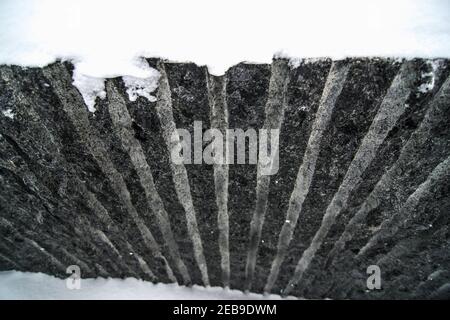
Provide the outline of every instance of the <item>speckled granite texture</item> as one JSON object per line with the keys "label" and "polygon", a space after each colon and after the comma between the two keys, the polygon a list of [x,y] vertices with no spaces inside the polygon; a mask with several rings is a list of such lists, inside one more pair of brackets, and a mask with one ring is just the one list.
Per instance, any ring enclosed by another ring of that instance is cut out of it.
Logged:
{"label": "speckled granite texture", "polygon": [[[80,93],[72,84],[72,64],[58,62],[43,68],[0,66],[0,270],[43,272],[65,278],[67,265],[79,265],[83,277],[134,277],[156,282],[224,286],[236,289],[317,298],[399,299],[408,298],[450,298],[450,62],[445,59],[426,60],[422,59],[355,58],[336,61],[328,59],[304,59],[294,66],[284,59],[275,59],[271,65],[242,63],[230,68],[224,76],[209,75],[207,68],[188,63],[171,63],[157,59],[147,59],[149,65],[159,70],[161,76],[154,103],[142,97],[131,103],[121,77],[105,80],[106,99],[97,99],[95,113],[89,113]],[[271,176],[260,176],[256,164],[211,165],[207,164],[174,165],[170,157],[170,131],[173,127],[186,129],[193,134],[194,121],[202,121],[203,132],[210,128],[280,129],[279,171]],[[366,268],[376,264],[381,268],[382,290],[368,290]]]}

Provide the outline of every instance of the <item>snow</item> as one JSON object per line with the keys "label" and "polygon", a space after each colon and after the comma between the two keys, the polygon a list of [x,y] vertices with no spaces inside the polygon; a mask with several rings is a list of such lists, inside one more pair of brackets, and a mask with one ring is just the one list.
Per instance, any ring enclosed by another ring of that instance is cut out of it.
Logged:
{"label": "snow", "polygon": [[140,96],[144,97],[152,102],[156,101],[156,97],[149,94],[157,88],[158,80],[160,76],[159,72],[155,71],[154,76],[147,78],[140,78],[129,76],[123,76],[123,80],[127,89],[126,91],[128,94],[130,101],[136,101],[137,97]]}
{"label": "snow", "polygon": [[[139,95],[146,98],[153,103],[157,98],[149,94],[157,88],[160,75],[156,69],[152,68],[141,59],[135,59],[134,64],[140,68],[140,77],[124,75],[122,78],[127,89],[126,91],[128,94],[130,101],[135,101]],[[81,68],[75,63],[75,69],[73,75],[73,84],[80,92],[90,112],[94,113],[96,111],[95,104],[97,98],[103,99],[106,97],[105,84],[105,77],[100,77],[88,76],[89,72],[82,73]]]}
{"label": "snow", "polygon": [[330,56],[337,59],[348,56],[450,57],[450,2],[446,0],[368,0],[344,0],[340,1],[326,0],[305,1],[297,0],[261,0],[257,2],[236,0],[219,1],[211,0],[174,0],[156,1],[133,0],[121,1],[99,0],[1,0],[0,5],[0,63],[34,66],[43,66],[59,58],[74,60],[78,71],[83,75],[99,78],[124,75],[143,78],[143,70],[133,62],[136,56],[164,57],[173,61],[191,61],[201,65],[207,65],[213,74],[221,75],[231,66],[242,61],[261,63],[270,62],[274,53],[281,52],[293,58]]}
{"label": "snow", "polygon": [[94,113],[96,110],[95,106],[96,98],[104,99],[106,97],[105,84],[105,78],[98,78],[85,75],[81,73],[75,68],[73,76],[73,85],[78,89],[82,96],[89,111]]}
{"label": "snow", "polygon": [[13,109],[7,109],[3,111],[2,110],[3,115],[11,119],[14,119],[14,114],[12,110]]}
{"label": "snow", "polygon": [[128,94],[130,101],[136,101],[139,95],[145,98],[152,102],[156,101],[156,97],[155,97],[150,94],[157,88],[160,74],[156,69],[152,68],[146,63],[144,59],[140,58],[135,59],[135,66],[139,68],[144,73],[140,76],[125,75],[122,78],[127,89],[126,91]]}
{"label": "snow", "polygon": [[[149,300],[157,299],[164,300],[185,300],[186,298],[194,300],[219,300],[226,299],[228,300],[281,299],[281,296],[273,295],[245,294],[237,290],[232,290],[215,287],[206,288],[195,285],[191,288],[186,287],[175,284],[156,284],[132,278],[120,279],[105,278],[89,279],[81,279],[81,288],[78,290],[69,290],[66,286],[66,280],[60,279],[41,273],[33,273],[13,271],[0,272],[0,300],[7,299],[58,299],[65,300],[74,299],[93,300],[112,299],[125,300],[129,299],[140,300],[144,299]],[[294,299],[292,296],[288,299]]]}

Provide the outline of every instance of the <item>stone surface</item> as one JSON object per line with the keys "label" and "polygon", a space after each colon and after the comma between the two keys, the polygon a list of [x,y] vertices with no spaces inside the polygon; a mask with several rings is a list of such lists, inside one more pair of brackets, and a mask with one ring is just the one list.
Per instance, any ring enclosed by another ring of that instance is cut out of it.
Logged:
{"label": "stone surface", "polygon": [[[68,265],[80,265],[82,277],[134,277],[156,282],[221,286],[257,292],[267,291],[310,298],[402,299],[407,298],[443,299],[449,297],[450,269],[449,239],[450,181],[450,62],[446,60],[360,58],[334,61],[328,59],[302,60],[295,66],[280,58],[270,65],[242,63],[230,68],[223,77],[209,75],[207,68],[188,63],[170,63],[157,59],[147,59],[148,64],[162,73],[154,102],[142,97],[130,101],[121,77],[106,80],[106,99],[97,99],[95,114],[88,111],[79,92],[72,84],[72,65],[58,62],[43,68],[0,67],[0,269],[43,272],[65,278]],[[273,176],[260,177],[257,164],[173,164],[169,152],[176,143],[169,138],[172,128],[187,129],[193,136],[194,121],[202,121],[202,133],[209,129],[280,128],[279,169]],[[382,290],[368,290],[366,268],[376,264],[381,268]]]}

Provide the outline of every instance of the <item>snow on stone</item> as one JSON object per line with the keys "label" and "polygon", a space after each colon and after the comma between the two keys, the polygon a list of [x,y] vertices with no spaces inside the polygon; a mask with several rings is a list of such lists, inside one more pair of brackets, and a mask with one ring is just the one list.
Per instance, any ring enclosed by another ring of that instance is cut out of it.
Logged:
{"label": "snow on stone", "polygon": [[[119,279],[109,278],[81,279],[81,288],[78,290],[69,290],[66,286],[66,280],[58,278],[41,273],[35,273],[12,271],[4,271],[0,273],[0,300],[9,299],[15,300],[30,299],[50,299],[67,300],[71,299],[94,300],[112,299],[125,300],[132,299],[137,300],[141,299],[150,300],[156,299],[165,300],[184,300],[187,298],[197,300],[215,300],[224,299],[228,300],[281,299],[278,295],[245,294],[237,290],[224,289],[219,287],[211,287],[207,288],[195,285],[191,288],[177,285],[179,284],[165,284],[161,283],[155,284],[133,278]],[[293,296],[288,299],[295,299]]]}
{"label": "snow on stone", "polygon": [[290,69],[295,69],[299,67],[300,65],[305,64],[309,64],[318,62],[326,59],[326,57],[298,57],[292,56],[286,52],[282,50],[277,52],[274,55],[274,59],[285,59],[289,61],[288,65],[292,68]]}
{"label": "snow on stone", "polygon": [[14,119],[14,114],[12,110],[13,109],[7,109],[3,111],[2,110],[3,115],[11,119]]}
{"label": "snow on stone", "polygon": [[153,102],[157,99],[150,94],[157,88],[160,75],[156,69],[150,67],[143,58],[132,58],[130,67],[121,70],[120,74],[115,74],[110,72],[104,67],[93,66],[86,63],[87,62],[80,63],[76,60],[72,60],[76,67],[73,74],[73,83],[82,95],[85,102],[90,112],[96,112],[95,103],[97,98],[103,99],[106,97],[105,84],[105,79],[115,77],[124,74],[122,78],[127,89],[128,96],[131,101],[135,101],[139,95]]}
{"label": "snow on stone", "polygon": [[123,76],[122,78],[127,89],[128,96],[130,101],[136,101],[139,95],[145,98],[152,102],[156,101],[156,97],[150,94],[158,87],[158,82],[160,74],[157,70],[151,69],[152,71],[150,76],[146,78],[141,78],[130,76]]}
{"label": "snow on stone", "polygon": [[103,100],[106,96],[105,85],[105,79],[88,76],[81,73],[75,68],[73,76],[73,85],[78,89],[82,96],[88,109],[92,113],[96,111],[95,104],[97,97]]}

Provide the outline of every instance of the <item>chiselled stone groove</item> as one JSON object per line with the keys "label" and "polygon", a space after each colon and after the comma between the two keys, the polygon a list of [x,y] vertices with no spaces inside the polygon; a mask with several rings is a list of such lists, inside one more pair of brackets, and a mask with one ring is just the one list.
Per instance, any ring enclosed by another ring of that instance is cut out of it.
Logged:
{"label": "chiselled stone groove", "polygon": [[[262,229],[266,212],[270,185],[270,175],[265,175],[261,174],[261,164],[258,164],[256,194],[256,204],[252,220],[250,226],[249,245],[246,268],[246,282],[245,286],[246,290],[250,290],[252,286],[259,245],[261,238]],[[277,60],[273,62],[271,69],[271,76],[269,84],[268,100],[265,107],[265,113],[266,117],[263,129],[275,129],[279,130],[284,116],[284,110],[286,103],[286,93],[289,82],[289,73],[290,69],[286,60]],[[274,146],[269,145],[272,156],[279,151],[273,149],[278,149],[280,145]],[[269,144],[271,140],[268,138]]]}
{"label": "chiselled stone groove", "polygon": [[[443,298],[449,291],[448,279],[449,243],[445,242],[449,227],[446,213],[450,207],[448,196],[449,148],[450,64],[448,60],[363,58],[334,61],[327,59],[291,61],[276,58],[271,65],[242,63],[233,67],[223,76],[210,75],[206,67],[147,59],[148,65],[159,70],[161,75],[155,101],[143,97],[127,100],[127,84],[120,78],[106,79],[106,98],[96,100],[96,113],[89,113],[80,94],[71,83],[70,63],[56,63],[44,68],[0,67],[0,270],[43,271],[65,279],[67,264],[78,264],[86,276],[134,277],[157,282],[230,286],[234,289],[287,294],[309,298]],[[177,127],[193,133],[194,121],[201,119],[203,124],[202,131],[215,127],[224,135],[226,129],[280,129],[280,171],[271,176],[263,176],[259,165],[198,164],[176,165],[170,160],[170,152],[180,142],[170,136]],[[371,264],[381,265],[384,283],[382,291],[367,291],[365,268]],[[399,268],[407,268],[404,274],[398,275]]]}
{"label": "chiselled stone groove", "polygon": [[316,252],[319,249],[331,226],[340,212],[346,205],[349,196],[353,188],[358,185],[364,172],[376,155],[377,150],[399,118],[405,111],[407,107],[406,101],[412,90],[413,82],[415,75],[412,67],[409,62],[405,62],[402,67],[399,73],[394,79],[389,90],[383,100],[377,114],[359,148],[338,190],[327,208],[320,227],[313,239],[310,245],[303,254],[298,263],[293,277],[284,291],[285,294],[289,294],[293,286],[300,281],[305,271],[308,267]]}
{"label": "chiselled stone groove", "polygon": [[[78,185],[78,189],[82,189],[85,193],[89,193],[88,199],[85,199],[86,203],[91,204],[89,203],[95,202],[96,204],[91,208],[93,212],[97,213],[100,207],[106,212],[97,215],[104,225],[111,227],[115,224],[109,218],[107,211],[103,208],[94,195],[87,190],[86,189],[83,183],[82,183],[76,178],[74,178],[74,182]],[[78,265],[80,266],[83,271],[83,274],[94,274],[90,267],[87,266],[87,264],[68,251],[62,246],[61,251]],[[113,250],[120,259],[121,255],[110,241],[106,236],[101,230],[95,230],[89,225],[86,230],[90,230],[91,233],[96,234],[101,240],[106,242]],[[129,267],[126,263],[122,263],[118,268],[114,262],[110,261],[109,263],[113,266],[116,272],[120,273],[120,270],[128,270],[128,274],[135,274]],[[150,270],[146,268],[145,272],[154,279],[156,278],[152,272],[147,272]],[[27,173],[33,175],[34,180],[39,180],[33,173]],[[82,221],[88,222],[85,217],[81,216]],[[15,148],[19,151],[17,144],[13,144],[14,149]],[[96,248],[96,246],[89,242],[92,248]],[[36,197],[42,201],[43,200],[42,196]],[[116,230],[117,235],[121,235],[118,229]],[[10,144],[15,141],[9,139]],[[44,187],[40,186],[41,193]],[[128,251],[135,252],[132,248]],[[24,154],[22,150],[20,154]],[[31,194],[36,195],[36,192]],[[5,139],[8,137],[4,135]]]}
{"label": "chiselled stone groove", "polygon": [[286,220],[281,231],[277,248],[277,254],[272,264],[271,271],[264,289],[265,292],[269,292],[277,279],[281,264],[284,259],[296,225],[301,209],[304,200],[309,191],[309,187],[314,173],[315,165],[320,149],[321,139],[330,119],[336,101],[343,87],[349,68],[348,64],[333,63],[328,76],[312,130],[309,139],[303,162],[299,169],[295,186],[290,199],[288,211],[286,214]]}
{"label": "chiselled stone groove", "polygon": [[41,255],[46,257],[51,263],[52,264],[61,272],[65,272],[66,268],[56,257],[42,247],[35,241],[20,234],[10,221],[2,217],[1,219],[0,217],[0,226],[8,230],[14,234],[17,237],[23,240],[27,245],[31,246],[34,250],[38,251]]}
{"label": "chiselled stone groove", "polygon": [[[447,284],[448,288],[448,279],[450,275],[450,270],[438,269],[429,274],[425,280],[418,285],[415,291],[415,296],[425,298],[427,297],[422,294],[431,288],[432,292],[431,296],[435,298],[442,292],[441,288]],[[445,299],[445,294],[444,297]]]}
{"label": "chiselled stone groove", "polygon": [[108,254],[108,257],[111,253],[110,262],[112,257],[114,262],[110,263],[116,270],[120,274],[122,269],[126,274],[130,274],[136,276],[137,276],[136,272],[125,262],[122,255],[108,237],[103,231],[92,226],[90,222],[83,217],[80,219],[84,229],[88,231],[88,235],[92,237],[94,243],[100,243],[102,247],[106,246]]}
{"label": "chiselled stone groove", "polygon": [[[219,231],[219,237],[218,241],[221,258],[222,282],[224,287],[230,287],[230,263],[229,240],[229,228],[228,205],[228,165],[224,164],[214,164],[214,178],[216,201],[218,210],[217,217],[217,223]],[[212,76],[207,73],[208,99],[210,107],[211,128],[218,128],[224,137],[228,126],[228,112],[226,100],[226,77],[220,77]]]}
{"label": "chiselled stone groove", "polygon": [[[51,254],[48,250],[44,250],[43,246],[39,246],[34,239],[39,239],[37,238],[45,239],[46,243],[51,243],[54,248],[59,241],[64,240],[63,243],[68,243],[69,234],[65,233],[69,231],[65,229],[60,231],[60,233],[57,237],[46,234],[44,230],[40,231],[45,233],[42,235],[38,235],[36,230],[29,227],[30,226],[25,225],[26,231],[25,229],[26,237],[15,228],[12,223],[5,218],[1,218],[3,219],[2,224],[5,227],[9,228],[18,238],[23,239],[26,243],[30,244],[34,249],[39,248],[42,252],[47,255],[54,264],[60,267],[63,265],[62,260],[57,259],[57,256],[62,257],[64,261],[68,261],[72,264],[76,264],[82,268],[83,272],[87,275],[91,275],[95,274],[93,270],[83,261],[79,258],[73,253],[68,252],[65,247],[59,246],[56,250],[58,254]],[[50,223],[46,221],[37,224]],[[6,200],[0,197],[3,202]],[[28,212],[25,214],[29,214]]]}
{"label": "chiselled stone groove", "polygon": [[[209,280],[207,267],[203,249],[202,241],[200,235],[195,211],[191,195],[186,169],[183,164],[176,164],[171,161],[170,164],[173,174],[173,178],[176,192],[179,200],[185,210],[189,236],[190,235],[193,246],[195,259],[200,270],[204,286],[209,286]],[[173,116],[170,89],[165,67],[163,63],[158,63],[158,69],[161,74],[157,96],[157,101],[156,108],[161,123],[164,139],[169,153],[174,149],[176,145],[180,143],[179,139],[172,140],[172,135],[176,129]]]}
{"label": "chiselled stone groove", "polygon": [[369,212],[376,209],[380,203],[380,199],[390,192],[391,189],[399,187],[396,181],[401,173],[403,167],[412,165],[416,156],[417,145],[420,145],[424,149],[427,137],[431,137],[431,131],[436,124],[445,119],[444,114],[450,109],[442,107],[450,93],[450,77],[447,79],[431,101],[429,109],[425,117],[417,131],[412,135],[402,150],[399,158],[395,164],[383,175],[373,190],[352,218],[329,254],[327,258],[328,265],[333,261],[336,256],[345,248],[345,244],[351,240],[353,233],[363,222]]}
{"label": "chiselled stone groove", "polygon": [[[440,100],[445,103],[445,97],[437,98],[436,93],[448,75],[445,65],[439,59],[434,62],[438,67],[434,70],[435,85],[426,93],[420,91],[423,74],[421,64],[414,60],[409,61],[416,76],[410,96],[407,101],[408,107],[379,148],[376,157],[366,171],[364,178],[352,192],[347,205],[323,242],[324,243],[300,283],[296,287],[296,294],[302,294],[313,288],[321,288],[313,293],[342,298],[351,298],[358,286],[364,286],[363,281],[365,268],[371,264],[379,265],[383,271],[386,290],[382,296],[392,296],[403,281],[393,275],[400,270],[409,275],[409,281],[424,268],[418,254],[420,251],[414,249],[417,244],[430,243],[422,257],[432,254],[436,257],[443,256],[431,247],[438,243],[439,233],[431,236],[427,230],[423,232],[417,229],[420,224],[427,225],[423,221],[427,215],[439,215],[438,211],[441,204],[446,202],[427,199],[415,210],[422,210],[420,222],[416,221],[410,233],[400,233],[378,245],[376,250],[372,250],[369,255],[356,259],[355,255],[378,229],[381,222],[398,212],[409,194],[413,192],[419,183],[425,180],[427,175],[445,156],[442,152],[448,144],[444,142],[449,130],[444,129],[448,116],[443,105],[437,109],[436,102]],[[391,174],[391,181],[377,197],[376,206],[368,210],[364,218],[357,224],[353,225],[351,231],[352,239],[348,239],[345,247],[337,251],[338,237],[346,234],[354,220],[351,220],[358,211],[379,182],[383,180],[388,168]],[[423,128],[424,123],[428,123],[427,127],[441,134],[424,133]],[[392,257],[385,251],[396,243],[397,245]],[[360,284],[356,286],[353,278],[361,277]],[[434,205],[425,210],[425,201]],[[408,259],[412,257],[416,257],[412,265]],[[433,229],[443,224],[433,223]],[[395,295],[403,296],[399,289]],[[437,266],[440,260],[436,258],[434,262]],[[432,117],[433,121],[429,122],[431,109]],[[416,125],[405,125],[407,121]],[[395,256],[403,253],[401,258]],[[447,211],[444,206],[441,211]],[[421,279],[417,276],[414,281]],[[353,274],[348,273],[351,268]],[[431,64],[430,60],[424,63]],[[431,266],[426,266],[426,271]],[[422,134],[416,134],[422,130]],[[347,287],[344,292],[343,287]]]}
{"label": "chiselled stone groove", "polygon": [[[121,175],[113,165],[106,152],[101,142],[91,131],[87,117],[87,110],[79,108],[72,103],[74,102],[67,99],[67,89],[72,91],[70,97],[79,103],[83,107],[82,99],[79,93],[75,91],[73,87],[69,88],[63,83],[64,79],[55,78],[50,70],[43,70],[46,77],[52,80],[56,92],[60,98],[63,108],[78,131],[86,146],[110,181],[116,193],[124,204],[127,211],[138,229],[145,244],[150,250],[152,255],[161,259],[164,261],[167,275],[173,282],[177,282],[173,272],[166,259],[161,253],[160,248],[149,229],[137,212],[132,203],[129,192]],[[64,77],[69,77],[68,72],[64,69],[65,73]]]}
{"label": "chiselled stone groove", "polygon": [[[88,199],[83,199],[88,203],[92,203],[94,197],[96,204],[92,210],[97,213],[97,209],[101,206],[95,198],[95,196],[86,189],[84,183],[80,182],[77,177],[73,177],[71,182],[74,183],[76,190],[81,190],[85,194],[89,192]],[[26,111],[34,119],[43,121],[34,109],[31,102],[29,102],[29,97],[24,95],[20,92],[17,93],[20,98],[20,102],[28,104]],[[122,274],[121,270],[129,270],[128,274],[136,274],[130,270],[128,265],[124,262],[120,262],[120,268],[113,261],[109,260],[109,263],[117,274]],[[24,153],[13,139],[9,139],[9,142],[24,159],[28,163],[31,161],[25,153]],[[7,69],[2,71],[2,76],[6,76],[9,77],[10,81],[15,81],[16,85],[11,88],[16,89],[20,88],[19,84],[12,78],[14,78],[13,74]],[[148,267],[139,260],[139,265],[141,265],[141,269],[144,268],[144,273],[148,275],[152,279],[157,279]],[[108,215],[107,211],[100,219],[104,225],[111,227],[114,225],[112,221],[106,219],[106,224],[104,218]],[[85,275],[89,274],[89,269],[85,264],[80,261],[78,264],[82,269]],[[45,132],[52,142],[54,138],[46,126],[40,126]],[[93,243],[88,241],[88,245],[97,252],[98,257],[102,256]],[[89,239],[90,237],[84,237],[83,234],[79,233],[81,239]],[[126,251],[135,254],[133,249],[131,248]],[[67,169],[68,165],[65,161],[62,165]],[[42,186],[39,187],[41,194],[45,188],[43,188]],[[116,229],[116,233],[119,237],[120,235],[119,229]],[[108,273],[104,271],[103,275],[108,275]],[[3,136],[8,139],[8,135]],[[39,179],[35,178],[34,180],[38,181]],[[42,199],[39,194],[38,198]],[[101,267],[104,270],[98,263],[96,265]]]}
{"label": "chiselled stone groove", "polygon": [[[21,183],[22,186],[26,187],[28,192],[39,199],[48,214],[51,214],[48,204],[53,207],[56,204],[44,199],[51,198],[47,189],[40,183],[39,178],[35,173],[37,169],[33,167],[27,169],[32,171],[27,171],[21,174],[21,177],[18,177],[16,172],[10,168],[6,167],[5,169],[10,170],[19,179],[25,179],[34,181],[38,183],[38,185],[31,188],[25,183]],[[19,90],[20,86],[18,82],[15,78],[11,70],[7,69],[3,70],[1,74],[3,78],[7,78],[16,85],[13,88],[18,96],[21,104],[25,104],[27,108],[26,111],[29,116],[35,120],[41,120],[40,116],[33,108],[31,100]],[[5,138],[7,143],[26,163],[27,168],[30,164],[31,160],[26,153],[22,150],[17,142],[6,134],[3,134],[2,138]],[[83,274],[92,275],[95,273],[87,265],[87,264],[67,251],[64,247],[60,250],[73,261],[83,268]],[[45,131],[46,136],[53,140],[53,136],[45,126],[40,127]],[[37,223],[43,223],[38,219]],[[119,273],[120,269],[115,268]],[[63,232],[67,232],[69,230],[63,230]],[[34,191],[38,188],[39,192]],[[4,143],[3,147],[7,147]]]}
{"label": "chiselled stone groove", "polygon": [[1,235],[0,233],[0,249],[2,250],[3,254],[15,260],[17,266],[20,267],[18,270],[22,270],[27,269],[22,266],[23,262],[22,262],[25,257],[20,257],[15,250],[17,249],[12,239],[8,237],[2,233]]}
{"label": "chiselled stone groove", "polygon": [[430,196],[432,193],[432,189],[436,183],[438,183],[450,174],[450,156],[446,160],[441,163],[434,169],[425,182],[422,183],[408,198],[402,208],[389,219],[384,221],[380,227],[380,229],[368,242],[365,246],[361,248],[356,258],[358,258],[365,254],[378,243],[396,233],[399,227],[408,223],[414,217],[411,213],[416,205],[421,201],[423,197]]}
{"label": "chiselled stone groove", "polygon": [[[93,193],[86,189],[85,185],[79,182],[84,198],[87,204],[91,209],[104,226],[109,226],[112,230],[114,232],[120,235],[120,231],[110,217],[108,212],[98,200]],[[148,276],[152,279],[158,279],[142,257],[138,255],[130,243],[125,239],[124,241],[128,252],[135,257],[138,263],[141,270]]]}
{"label": "chiselled stone groove", "polygon": [[87,272],[91,273],[93,272],[89,266],[83,261],[79,258],[77,257],[73,254],[69,252],[63,247],[60,249],[63,254],[73,261],[74,261],[74,264],[80,266],[81,270],[87,271]]}
{"label": "chiselled stone groove", "polygon": [[24,268],[15,256],[12,245],[10,248],[7,244],[7,239],[2,236],[0,236],[0,249],[2,253],[2,256],[5,261],[11,261],[10,263],[18,270],[23,270]]}
{"label": "chiselled stone groove", "polygon": [[[69,253],[64,247],[61,247],[60,250],[66,256],[74,263],[82,267],[84,273],[90,275],[94,274],[93,270],[84,262],[75,256],[73,253]],[[3,163],[0,159],[0,166],[9,171],[18,179],[21,179],[13,169],[7,167],[7,163]],[[24,177],[22,179],[28,178],[38,182],[38,178],[31,172],[26,172]],[[8,139],[9,143],[14,149],[18,150],[17,144],[10,144],[14,141],[12,139]],[[28,192],[36,197],[36,192],[31,192],[31,188],[27,187],[27,192]],[[69,234],[69,230],[63,227],[61,232]],[[4,204],[7,200],[4,197],[0,195],[0,199]],[[48,223],[47,221],[41,221],[37,218],[37,224]],[[42,193],[45,188],[39,185],[35,187],[36,189],[38,186]],[[35,198],[39,199],[41,202],[45,199],[41,196]],[[39,237],[44,237],[48,238],[47,233]],[[26,183],[22,183],[22,187],[26,187]],[[56,243],[56,240],[52,239],[50,240]],[[6,137],[4,134],[3,136],[5,139]],[[25,213],[30,214],[29,211]],[[67,239],[63,242],[66,243]],[[34,234],[36,232],[31,232]],[[57,240],[61,240],[60,238]],[[5,146],[5,144],[2,145]]]}
{"label": "chiselled stone groove", "polygon": [[432,298],[435,299],[448,299],[448,292],[450,292],[450,282],[447,282],[441,286],[429,296]]}
{"label": "chiselled stone groove", "polygon": [[108,245],[115,254],[121,259],[122,259],[122,256],[115,246],[111,241],[106,235],[104,232],[98,229],[94,229],[91,227],[92,232],[104,242]]}
{"label": "chiselled stone groove", "polygon": [[123,148],[128,151],[132,162],[140,180],[141,185],[143,186],[148,203],[157,218],[162,235],[168,246],[170,255],[175,262],[177,268],[183,278],[183,283],[190,284],[191,280],[187,269],[180,255],[170,224],[168,216],[161,199],[155,187],[152,174],[142,149],[138,141],[134,137],[132,129],[132,121],[125,105],[125,103],[112,82],[108,81],[106,85],[106,89],[109,101],[108,109],[117,135],[121,139]]}

